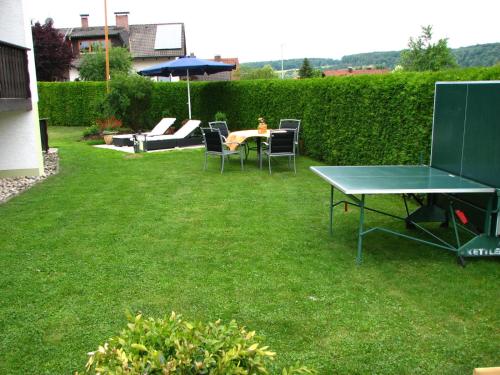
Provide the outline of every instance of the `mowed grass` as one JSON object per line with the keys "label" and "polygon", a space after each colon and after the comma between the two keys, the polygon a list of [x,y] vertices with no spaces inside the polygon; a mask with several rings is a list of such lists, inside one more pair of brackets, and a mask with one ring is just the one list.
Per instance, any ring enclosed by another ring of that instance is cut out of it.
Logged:
{"label": "mowed grass", "polygon": [[[234,320],[259,333],[277,354],[277,364],[282,366],[300,361],[324,374],[432,374],[471,374],[473,368],[500,365],[500,323],[499,262],[492,259],[470,260],[466,268],[459,267],[452,253],[378,233],[365,237],[363,265],[355,265],[358,213],[353,207],[346,213],[340,206],[336,212],[335,235],[330,237],[328,231],[329,186],[307,168],[320,163],[300,156],[297,176],[289,171],[285,160],[277,163],[272,176],[257,168],[254,155],[241,173],[237,159],[231,161],[221,176],[217,159],[211,159],[208,171],[202,171],[203,155],[201,149],[134,155],[98,149],[78,141],[82,129],[51,128],[49,142],[60,150],[61,172],[0,207],[0,374],[69,374],[84,367],[89,352],[126,326],[124,310],[141,311],[148,316],[161,317],[173,310],[190,320]],[[368,204],[402,214],[405,208],[396,196],[368,197]],[[403,224],[369,212],[366,222],[405,231]]]}

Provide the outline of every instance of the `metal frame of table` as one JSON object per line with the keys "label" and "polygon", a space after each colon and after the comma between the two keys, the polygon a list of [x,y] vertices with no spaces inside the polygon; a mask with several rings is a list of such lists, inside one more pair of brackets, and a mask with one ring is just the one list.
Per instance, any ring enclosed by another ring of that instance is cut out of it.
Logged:
{"label": "metal frame of table", "polygon": [[[256,142],[258,160],[257,161],[260,169],[261,167],[262,169],[261,160],[262,156],[261,151],[261,146],[262,138],[269,138],[270,136],[270,131],[268,130],[264,133],[260,133],[256,130],[250,129],[252,130],[244,130],[231,132],[229,135],[239,135],[245,136],[245,140],[249,138],[255,138]],[[228,142],[229,140],[229,136],[228,137]]]}

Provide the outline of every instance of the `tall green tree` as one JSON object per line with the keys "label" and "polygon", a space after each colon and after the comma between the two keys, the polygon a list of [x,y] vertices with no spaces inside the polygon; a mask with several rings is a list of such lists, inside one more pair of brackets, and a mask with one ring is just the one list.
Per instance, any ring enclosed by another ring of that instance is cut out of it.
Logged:
{"label": "tall green tree", "polygon": [[[104,81],[106,76],[105,69],[105,51],[104,50],[94,53],[88,53],[84,55],[79,69],[80,79],[87,81]],[[132,57],[130,53],[127,49],[119,47],[109,48],[110,77],[113,77],[117,75],[127,75],[131,72],[132,66]]]}
{"label": "tall green tree", "polygon": [[311,78],[314,76],[314,72],[312,67],[310,64],[309,60],[306,58],[304,58],[302,65],[299,70],[298,75],[299,73],[299,78]]}
{"label": "tall green tree", "polygon": [[66,79],[70,68],[71,61],[73,57],[72,49],[70,44],[64,40],[64,36],[59,33],[57,29],[53,28],[53,21],[49,17],[42,26],[38,21],[32,28],[33,43],[34,51],[35,63],[37,78],[40,81],[58,81]]}
{"label": "tall green tree", "polygon": [[437,71],[457,67],[456,59],[451,50],[447,45],[447,39],[439,39],[437,43],[432,44],[432,25],[423,26],[421,35],[415,39],[411,36],[408,45],[409,49],[405,50],[401,52],[399,66],[400,64],[405,71]]}

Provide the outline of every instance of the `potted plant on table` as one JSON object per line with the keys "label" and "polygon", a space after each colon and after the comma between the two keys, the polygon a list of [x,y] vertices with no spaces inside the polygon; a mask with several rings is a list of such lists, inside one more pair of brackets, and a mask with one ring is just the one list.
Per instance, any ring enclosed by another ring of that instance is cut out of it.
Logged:
{"label": "potted plant on table", "polygon": [[258,128],[258,132],[259,134],[263,134],[267,132],[267,123],[266,123],[264,118],[263,117],[259,117],[258,119],[259,123]]}

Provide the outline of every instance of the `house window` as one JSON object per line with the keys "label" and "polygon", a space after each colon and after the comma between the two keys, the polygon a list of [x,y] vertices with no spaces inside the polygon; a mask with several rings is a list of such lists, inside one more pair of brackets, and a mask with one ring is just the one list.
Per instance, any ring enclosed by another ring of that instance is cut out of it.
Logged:
{"label": "house window", "polygon": [[79,41],[79,50],[80,54],[90,53],[94,53],[105,49],[105,40],[81,40],[83,41]]}

